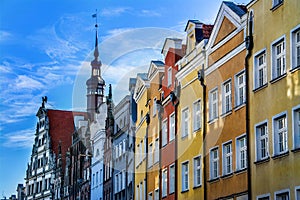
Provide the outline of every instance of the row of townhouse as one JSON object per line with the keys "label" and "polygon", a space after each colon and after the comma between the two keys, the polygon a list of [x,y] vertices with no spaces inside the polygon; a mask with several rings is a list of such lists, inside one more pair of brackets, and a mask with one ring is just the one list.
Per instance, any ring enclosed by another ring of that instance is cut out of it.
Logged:
{"label": "row of townhouse", "polygon": [[143,200],[162,199],[253,199],[261,200],[270,199],[300,199],[300,156],[299,152],[300,142],[300,77],[299,73],[300,61],[300,2],[291,0],[253,0],[245,6],[226,1],[221,4],[214,25],[208,25],[196,20],[189,20],[185,28],[186,42],[173,38],[166,38],[162,51],[165,61],[151,61],[148,72],[137,74],[135,87],[133,96],[137,104],[137,116],[135,138],[135,199]]}

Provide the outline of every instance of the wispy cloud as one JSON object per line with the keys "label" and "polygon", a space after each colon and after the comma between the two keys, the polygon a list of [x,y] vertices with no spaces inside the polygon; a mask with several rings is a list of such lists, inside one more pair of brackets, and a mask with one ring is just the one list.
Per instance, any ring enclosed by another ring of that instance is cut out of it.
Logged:
{"label": "wispy cloud", "polygon": [[157,17],[161,16],[161,13],[157,12],[153,10],[143,10],[145,9],[141,10],[139,13],[138,11],[138,15],[146,17]]}
{"label": "wispy cloud", "polygon": [[15,132],[8,133],[4,135],[0,136],[0,139],[5,141],[4,142],[2,145],[9,148],[27,148],[32,146],[34,139],[34,128],[30,128],[32,129],[23,130]]}
{"label": "wispy cloud", "polygon": [[13,36],[12,35],[10,32],[2,30],[0,30],[0,42],[4,42],[8,40],[12,39]]}
{"label": "wispy cloud", "polygon": [[131,10],[131,8],[127,7],[118,7],[116,8],[107,8],[103,9],[100,11],[100,15],[106,17],[111,17],[120,16],[122,14],[127,12]]}

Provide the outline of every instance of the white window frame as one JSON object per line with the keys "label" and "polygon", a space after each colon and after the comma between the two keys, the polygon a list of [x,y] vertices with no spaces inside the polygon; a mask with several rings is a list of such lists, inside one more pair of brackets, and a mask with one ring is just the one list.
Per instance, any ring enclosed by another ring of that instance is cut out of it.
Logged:
{"label": "white window frame", "polygon": [[[173,165],[172,163],[169,167],[169,194],[171,194],[175,192],[175,175],[176,177],[175,170],[175,162]],[[173,175],[172,173],[173,171]]]}
{"label": "white window frame", "polygon": [[189,120],[190,122],[189,118],[190,120],[189,112],[189,108],[187,107],[183,109],[182,108],[181,114],[182,112],[181,117],[181,123],[182,121],[181,126],[182,133],[181,137],[183,138],[189,135]]}
{"label": "white window frame", "polygon": [[285,1],[283,0],[272,0],[272,4],[273,8],[279,5]]}
{"label": "white window frame", "polygon": [[[295,198],[296,200],[300,199],[300,186],[296,186],[295,189]],[[299,196],[297,196],[297,191],[299,191]]]}
{"label": "white window frame", "polygon": [[[209,96],[209,120],[212,121],[218,118],[218,111],[219,107],[218,102],[218,89],[217,87],[215,88],[211,90],[210,89]],[[216,98],[214,100],[214,94]]]}
{"label": "white window frame", "polygon": [[288,189],[282,189],[284,190],[276,191],[274,193],[274,200],[282,200],[277,198],[279,197],[276,196],[286,194],[288,195],[288,200],[290,200],[290,190]]}
{"label": "white window frame", "polygon": [[167,86],[170,87],[172,84],[172,67],[169,67],[168,70],[168,80],[167,78],[168,82]]}
{"label": "white window frame", "polygon": [[173,112],[169,117],[169,142],[173,141],[175,138],[175,112]]}
{"label": "white window frame", "polygon": [[193,104],[193,130],[196,131],[200,129],[201,127],[201,122],[202,124],[201,117],[201,99],[196,100]]}
{"label": "white window frame", "polygon": [[[244,134],[236,138],[236,169],[237,171],[242,170],[247,168],[247,141],[246,134]],[[241,144],[241,140],[244,140],[244,145],[242,148]],[[244,166],[242,166],[243,160],[244,160]],[[243,159],[242,155],[244,155],[244,159]]]}
{"label": "white window frame", "polygon": [[[294,151],[296,149],[300,149],[300,112],[299,114],[300,110],[300,103],[299,105],[293,108],[292,111],[292,122],[293,138],[293,147]],[[297,112],[298,114],[298,115],[296,114]]]}
{"label": "white window frame", "polygon": [[151,143],[149,144],[148,157],[148,168],[151,168],[153,164],[153,143]]}
{"label": "white window frame", "polygon": [[168,140],[168,119],[167,117],[164,121],[163,119],[162,126],[162,146],[163,148],[166,144],[167,146]]}
{"label": "white window frame", "polygon": [[[246,83],[245,76],[245,72],[244,70],[235,75],[235,106],[237,107],[243,105],[246,101]],[[242,76],[243,83],[240,83],[240,77]]]}
{"label": "white window frame", "polygon": [[258,195],[256,198],[256,200],[260,200],[264,198],[268,198],[270,200],[270,193],[266,194]]}
{"label": "white window frame", "polygon": [[153,198],[153,194],[154,193],[150,192],[148,194],[148,200],[152,200]]}
{"label": "white window frame", "polygon": [[[222,87],[222,113],[223,115],[231,112],[232,110],[232,94],[231,79],[230,79],[223,82]],[[228,91],[225,90],[229,89],[228,90]]]}
{"label": "white window frame", "polygon": [[[273,140],[273,156],[279,155],[288,152],[289,148],[288,147],[288,118],[287,113],[286,111],[276,115],[272,118],[273,126],[272,132]],[[285,127],[279,130],[277,130],[277,124],[278,120],[283,119],[281,118],[285,118],[285,121],[282,123],[285,123]],[[282,150],[280,150],[281,147],[280,142],[281,144],[281,139],[279,134],[282,134]]]}
{"label": "white window frame", "polygon": [[[290,35],[290,53],[291,64],[290,69],[295,69],[300,67],[300,28],[300,24],[295,27],[295,28],[291,30]],[[297,34],[299,34],[299,40],[297,43]],[[299,57],[297,57],[297,50],[299,50]],[[298,61],[299,63],[297,63],[297,59],[299,59]]]}
{"label": "white window frame", "polygon": [[[273,42],[272,41],[271,48],[271,68],[272,80],[276,79],[286,74],[286,42],[285,35],[281,37]],[[278,67],[277,65],[279,60],[281,64],[279,75],[278,72]],[[282,53],[277,54],[277,50],[279,45],[283,48],[280,48],[281,52]]]}
{"label": "white window frame", "polygon": [[[188,160],[181,163],[181,181],[182,189],[181,187],[182,192],[190,190],[189,189],[189,162]],[[184,168],[186,167],[186,169],[184,172]]]}
{"label": "white window frame", "polygon": [[[219,147],[217,146],[210,149],[210,174],[209,172],[210,176],[210,180],[217,179],[219,176]],[[217,156],[215,157],[213,157],[213,152],[215,151],[217,152]],[[216,165],[216,174],[214,174],[214,165]]]}
{"label": "white window frame", "polygon": [[166,197],[168,193],[168,168],[164,168],[162,171],[162,197]]}
{"label": "white window frame", "polygon": [[159,162],[159,151],[160,153],[159,146],[159,138],[157,138],[155,139],[154,154],[154,164],[158,162]]}
{"label": "white window frame", "polygon": [[154,200],[159,200],[159,188],[156,188],[154,192]]}
{"label": "white window frame", "polygon": [[[222,159],[223,163],[222,167],[223,175],[228,175],[232,173],[233,172],[232,167],[233,169],[233,157],[232,146],[232,142],[231,140],[222,144]],[[229,147],[230,152],[227,152],[227,147]],[[227,168],[229,165],[229,169]]]}
{"label": "white window frame", "polygon": [[156,103],[157,99],[158,98],[154,97],[153,102],[153,116],[155,116],[157,111],[157,104]]}
{"label": "white window frame", "polygon": [[[255,125],[255,135],[256,157],[256,161],[264,160],[268,158],[269,158],[269,140],[268,125],[268,121],[266,120]],[[267,154],[263,157],[261,156],[262,150],[261,145],[261,141],[264,141],[265,145],[265,154]],[[265,134],[262,136],[261,137],[261,132],[259,131],[262,126],[266,126],[264,132],[265,130]]]}
{"label": "white window frame", "polygon": [[[254,65],[253,76],[253,88],[256,89],[262,87],[266,85],[268,80],[267,75],[267,59],[266,48],[263,49],[254,54],[253,61]],[[260,63],[261,60],[259,59],[262,59],[262,63]]]}
{"label": "white window frame", "polygon": [[[193,177],[194,187],[198,187],[202,185],[202,159],[201,155],[199,155],[193,158]],[[196,161],[197,163],[199,160],[199,165],[197,165]],[[198,180],[198,175],[200,179],[199,178],[199,183]]]}

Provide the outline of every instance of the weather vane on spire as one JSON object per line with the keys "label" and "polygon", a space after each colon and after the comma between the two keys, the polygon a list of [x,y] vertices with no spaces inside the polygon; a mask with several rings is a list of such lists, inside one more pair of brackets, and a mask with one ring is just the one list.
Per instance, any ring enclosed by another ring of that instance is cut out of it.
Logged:
{"label": "weather vane on spire", "polygon": [[96,21],[95,26],[97,28],[98,28],[97,19],[97,9],[96,8],[96,13],[91,16],[94,18],[96,18],[95,21]]}

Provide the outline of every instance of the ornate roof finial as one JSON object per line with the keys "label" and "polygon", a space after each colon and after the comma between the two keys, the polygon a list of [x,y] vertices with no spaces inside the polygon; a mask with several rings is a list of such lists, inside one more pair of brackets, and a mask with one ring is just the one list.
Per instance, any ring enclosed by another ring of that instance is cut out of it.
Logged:
{"label": "ornate roof finial", "polygon": [[96,59],[97,59],[99,55],[98,46],[98,30],[97,15],[97,10],[96,8],[96,13],[91,16],[94,18],[95,18],[95,27],[96,31],[95,42],[95,46],[94,55]]}

